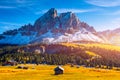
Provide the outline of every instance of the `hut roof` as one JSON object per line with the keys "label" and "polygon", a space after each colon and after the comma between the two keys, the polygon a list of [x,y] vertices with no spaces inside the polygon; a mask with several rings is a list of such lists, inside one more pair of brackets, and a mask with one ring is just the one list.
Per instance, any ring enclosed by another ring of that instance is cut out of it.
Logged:
{"label": "hut roof", "polygon": [[64,68],[60,67],[62,66],[58,66],[54,69],[55,71],[60,70],[64,71]]}

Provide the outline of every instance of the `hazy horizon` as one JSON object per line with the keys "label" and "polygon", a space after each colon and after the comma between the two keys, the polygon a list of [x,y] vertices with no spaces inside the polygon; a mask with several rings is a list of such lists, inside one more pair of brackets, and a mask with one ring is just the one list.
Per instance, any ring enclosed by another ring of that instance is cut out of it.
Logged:
{"label": "hazy horizon", "polygon": [[1,10],[0,19],[0,34],[5,31],[8,30],[20,28],[21,26],[29,23],[34,24],[35,20],[41,16],[48,10],[51,8],[56,8],[59,14],[60,13],[66,12],[70,11],[76,14],[80,20],[81,21],[83,21],[89,24],[89,25],[94,27],[96,31],[101,31],[111,29],[109,30],[115,29],[120,27],[119,23],[120,21],[120,9],[119,11],[120,4],[120,0],[85,0],[76,1],[74,0],[67,1],[61,0],[52,0],[54,1],[46,0],[26,0],[1,0],[0,3],[0,12]]}

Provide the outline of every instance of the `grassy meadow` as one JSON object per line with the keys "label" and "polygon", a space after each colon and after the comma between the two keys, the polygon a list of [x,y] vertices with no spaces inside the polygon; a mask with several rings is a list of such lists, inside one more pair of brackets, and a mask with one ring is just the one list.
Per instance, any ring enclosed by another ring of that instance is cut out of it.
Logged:
{"label": "grassy meadow", "polygon": [[54,68],[57,66],[53,65],[37,65],[39,66],[31,64],[27,64],[23,66],[29,66],[29,69],[28,70],[22,69],[16,69],[17,66],[0,66],[0,80],[116,80],[120,79],[120,71],[114,70],[103,69],[87,68],[83,67],[77,68],[76,66],[72,67],[70,67],[70,65],[63,66],[63,67],[65,70],[64,69],[64,74],[60,75],[54,75]]}

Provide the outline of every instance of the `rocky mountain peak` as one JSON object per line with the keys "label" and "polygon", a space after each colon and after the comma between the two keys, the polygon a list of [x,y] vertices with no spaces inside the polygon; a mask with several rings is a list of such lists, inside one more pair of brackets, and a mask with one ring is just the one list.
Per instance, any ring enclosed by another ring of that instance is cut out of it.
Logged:
{"label": "rocky mountain peak", "polygon": [[55,18],[57,17],[57,10],[55,8],[51,8],[46,14],[48,14],[50,17]]}
{"label": "rocky mountain peak", "polygon": [[70,12],[65,12],[67,13],[61,13],[59,17],[61,24],[62,28],[66,30],[72,29],[76,30],[79,29],[79,25],[80,21],[79,20],[74,13]]}
{"label": "rocky mountain peak", "polygon": [[59,18],[70,19],[77,19],[76,15],[74,13],[70,12],[65,12],[67,13],[61,13],[59,17]]}
{"label": "rocky mountain peak", "polygon": [[72,17],[72,12],[65,12],[67,13],[62,13],[61,12],[60,17],[63,17],[67,18],[67,19]]}
{"label": "rocky mountain peak", "polygon": [[[41,31],[47,32],[49,30],[58,29],[60,29],[65,32],[68,31],[68,33],[70,29],[78,30],[80,26],[79,27],[80,21],[79,20],[74,13],[70,12],[62,13],[58,16],[57,14],[57,10],[54,8],[49,9],[51,10],[47,10],[49,11],[45,13],[45,14],[35,21],[35,25],[34,25],[37,31],[39,30],[41,32],[40,30],[43,30]],[[58,31],[60,30],[56,30]]]}
{"label": "rocky mountain peak", "polygon": [[34,25],[35,29],[38,33],[39,34],[47,32],[47,31],[53,27],[54,27],[54,26],[57,21],[56,21],[58,17],[57,16],[57,10],[54,8],[49,9],[43,16],[42,16],[36,20]]}
{"label": "rocky mountain peak", "polygon": [[42,17],[48,19],[53,19],[57,17],[57,10],[54,8],[52,8],[48,10],[41,18],[42,20]]}
{"label": "rocky mountain peak", "polygon": [[[59,15],[57,15],[57,10],[55,8],[51,8],[42,16],[35,21],[34,25],[27,25],[23,26],[17,30],[11,31],[9,31],[4,34],[0,37],[0,43],[22,44],[37,43],[43,42],[52,43],[63,42],[67,42],[82,41],[82,40],[86,41],[90,41],[103,42],[102,39],[101,39],[97,36],[96,32],[93,27],[89,26],[87,23],[81,22],[75,14],[71,12],[62,13]],[[11,35],[8,35],[9,34]]]}

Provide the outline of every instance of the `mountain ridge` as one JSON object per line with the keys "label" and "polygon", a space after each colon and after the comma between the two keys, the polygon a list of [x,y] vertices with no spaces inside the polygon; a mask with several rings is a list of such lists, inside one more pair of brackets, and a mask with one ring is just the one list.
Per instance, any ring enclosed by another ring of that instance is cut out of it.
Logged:
{"label": "mountain ridge", "polygon": [[98,33],[99,35],[107,39],[109,42],[111,44],[120,46],[120,28],[116,28],[118,29],[111,30],[107,30],[99,32]]}
{"label": "mountain ridge", "polygon": [[52,8],[49,10],[39,18],[35,21],[34,25],[28,24],[29,25],[25,25],[18,29],[12,30],[7,31],[3,33],[0,37],[0,43],[14,44],[18,44],[22,45],[23,44],[40,43],[54,43],[65,42],[82,41],[87,41],[100,42],[104,42],[104,40],[98,36],[96,31],[93,27],[88,25],[87,23],[83,22],[81,22],[75,14],[71,12],[61,13],[58,17],[57,12],[58,11],[54,8]]}

